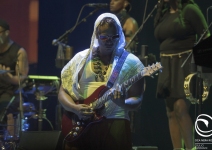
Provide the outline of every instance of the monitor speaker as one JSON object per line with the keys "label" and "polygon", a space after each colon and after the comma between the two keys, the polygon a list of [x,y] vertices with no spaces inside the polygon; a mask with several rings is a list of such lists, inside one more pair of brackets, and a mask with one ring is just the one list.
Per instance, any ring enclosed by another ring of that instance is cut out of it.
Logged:
{"label": "monitor speaker", "polygon": [[62,148],[62,142],[61,131],[23,131],[21,134],[20,141],[18,145],[18,150],[61,150]]}

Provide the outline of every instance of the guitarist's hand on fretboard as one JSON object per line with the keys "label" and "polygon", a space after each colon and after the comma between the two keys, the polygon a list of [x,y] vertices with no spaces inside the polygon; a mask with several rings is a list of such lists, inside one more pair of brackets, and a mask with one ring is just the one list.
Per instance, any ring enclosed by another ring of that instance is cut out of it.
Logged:
{"label": "guitarist's hand on fretboard", "polygon": [[117,83],[114,89],[113,89],[111,98],[117,105],[121,106],[125,105],[126,93],[127,95],[126,89],[124,88],[125,87],[118,84]]}

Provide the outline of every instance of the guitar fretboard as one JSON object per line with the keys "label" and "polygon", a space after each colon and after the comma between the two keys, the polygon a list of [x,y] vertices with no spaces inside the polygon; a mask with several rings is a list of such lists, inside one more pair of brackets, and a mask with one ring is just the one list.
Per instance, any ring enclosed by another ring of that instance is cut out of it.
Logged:
{"label": "guitar fretboard", "polygon": [[[156,63],[151,66],[146,67],[140,72],[132,77],[126,81],[124,83],[120,84],[120,86],[126,89],[130,86],[132,85],[145,76],[151,76],[156,73],[156,72],[161,70],[162,66],[161,67],[160,63]],[[107,92],[105,92],[103,96],[98,99],[98,100],[93,103],[94,108],[99,108],[103,106],[107,100],[109,100],[113,94],[114,88],[109,89]]]}

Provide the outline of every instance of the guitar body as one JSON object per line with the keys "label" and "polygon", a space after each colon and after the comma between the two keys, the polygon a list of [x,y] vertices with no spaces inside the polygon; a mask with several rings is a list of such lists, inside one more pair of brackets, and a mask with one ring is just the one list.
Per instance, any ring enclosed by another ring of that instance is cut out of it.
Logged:
{"label": "guitar body", "polygon": [[[87,120],[80,120],[77,115],[71,112],[65,111],[65,112],[62,117],[62,132],[65,137],[66,142],[72,142],[78,139],[82,134],[87,129],[93,124],[96,123],[101,122],[102,119],[104,119],[104,117],[99,115],[98,112],[98,110],[95,110],[94,116]],[[102,85],[93,92],[88,98],[83,101],[83,103],[88,105],[98,100],[98,98],[102,96],[108,89],[109,88],[103,85]]]}
{"label": "guitar body", "polygon": [[88,105],[92,103],[97,100],[99,99],[97,98],[100,98],[108,89],[108,87],[104,85],[103,85],[99,87],[93,92],[95,93],[92,93],[89,97],[84,100],[84,104],[87,104]]}

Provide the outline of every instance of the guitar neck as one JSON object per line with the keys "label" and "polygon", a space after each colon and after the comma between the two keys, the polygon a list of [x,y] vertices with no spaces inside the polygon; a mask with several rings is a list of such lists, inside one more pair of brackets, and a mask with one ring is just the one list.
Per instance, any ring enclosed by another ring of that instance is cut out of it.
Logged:
{"label": "guitar neck", "polygon": [[[124,83],[120,84],[120,86],[126,89],[130,86],[132,85],[145,76],[151,76],[159,71],[161,71],[162,67],[160,63],[157,62],[157,63],[147,67],[143,68],[143,70],[126,81]],[[95,102],[95,106],[98,106],[95,108],[100,108],[100,106],[103,106],[105,102],[107,102],[110,97],[114,95],[112,94],[114,90],[114,88],[110,88],[112,89],[107,90],[102,97],[99,98],[98,101]]]}
{"label": "guitar neck", "polygon": [[129,79],[122,84],[121,85],[122,87],[127,88],[135,83],[139,80],[144,77],[143,74],[144,74],[142,70],[141,72],[140,72]]}
{"label": "guitar neck", "polygon": [[[110,89],[104,93],[104,95],[97,100],[99,101],[96,101],[96,107],[99,108],[105,104],[111,97],[112,95],[113,97],[113,93],[114,89],[112,88]],[[141,71],[141,72],[135,75],[126,81],[122,84],[119,85],[122,87],[127,88],[131,85],[135,83],[142,78],[143,78],[143,71]]]}

